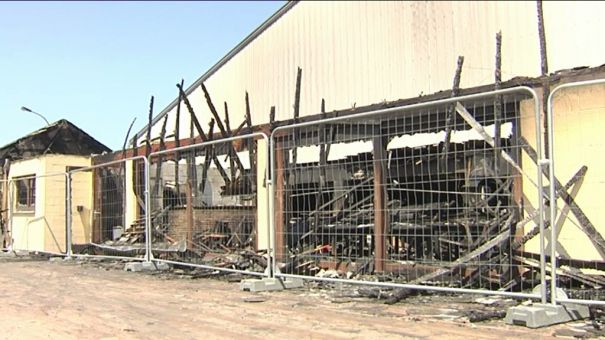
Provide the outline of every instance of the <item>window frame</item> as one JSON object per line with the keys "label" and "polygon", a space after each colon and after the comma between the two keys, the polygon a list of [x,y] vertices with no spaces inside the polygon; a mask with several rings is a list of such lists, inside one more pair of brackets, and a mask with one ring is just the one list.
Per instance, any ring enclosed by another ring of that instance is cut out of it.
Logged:
{"label": "window frame", "polygon": [[[35,175],[27,175],[13,178],[15,185],[15,202],[14,207],[16,212],[21,213],[34,213],[36,206],[36,179]],[[21,203],[21,195],[25,187],[25,204]],[[24,184],[24,187],[21,185]]]}

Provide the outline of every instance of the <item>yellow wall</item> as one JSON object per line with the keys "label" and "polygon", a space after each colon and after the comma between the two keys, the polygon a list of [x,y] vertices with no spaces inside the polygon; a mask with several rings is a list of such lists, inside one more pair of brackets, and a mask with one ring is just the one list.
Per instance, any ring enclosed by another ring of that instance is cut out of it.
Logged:
{"label": "yellow wall", "polygon": [[[578,190],[575,201],[600,233],[605,236],[605,215],[603,211],[603,201],[602,196],[605,191],[605,162],[602,157],[603,143],[603,132],[605,128],[605,121],[602,117],[605,113],[605,85],[593,85],[593,86],[564,90],[554,97],[555,156],[555,173],[560,182],[564,184],[585,164],[588,168],[587,173],[579,188],[571,188]],[[563,249],[558,250],[559,254],[568,255],[572,258],[588,260],[604,260],[598,253],[588,238],[578,227],[578,223],[574,215],[569,211],[560,228],[559,241]],[[560,199],[557,204],[561,210],[566,206]]]}
{"label": "yellow wall", "polygon": [[[603,204],[600,198],[605,189],[605,163],[600,155],[603,147],[602,131],[605,127],[605,121],[601,118],[605,112],[605,84],[581,88],[564,90],[555,96],[553,104],[555,116],[555,175],[564,186],[583,165],[587,166],[588,170],[582,183],[571,188],[570,192],[578,192],[575,201],[600,233],[605,236],[605,214],[603,214]],[[557,207],[563,211],[563,219],[560,214],[556,225],[559,231],[557,252],[559,256],[585,260],[603,260],[594,247],[590,240],[580,228],[577,220],[560,198]],[[535,148],[535,125],[529,114],[532,109],[531,103],[527,101],[522,103],[522,110],[526,117],[523,121],[523,134]],[[528,180],[524,179],[523,186],[526,202],[535,208],[537,203],[538,192]],[[523,152],[523,168],[530,176],[536,182],[536,166]],[[524,248],[529,251],[539,252],[539,238],[535,236]],[[550,254],[550,228],[546,233],[546,250]],[[528,223],[525,228],[526,233],[536,224]],[[548,179],[543,177],[545,188],[549,185]]]}
{"label": "yellow wall", "polygon": [[[64,172],[68,166],[77,167],[85,167],[90,165],[90,157],[59,155],[48,155],[33,159],[14,162],[11,166],[9,174],[10,178],[34,174],[40,176],[44,174],[58,174],[52,176],[40,177],[36,178],[36,202],[35,213],[19,213],[14,210],[12,225],[14,244],[14,249],[35,250],[51,252],[66,252],[66,218],[65,214],[66,200],[65,188],[66,184]],[[72,185],[72,193],[74,200],[72,229],[75,241],[89,240],[89,235],[91,217],[90,213],[92,206],[92,178],[89,172],[75,175]],[[82,205],[84,209],[82,213],[77,212],[76,205]],[[15,206],[13,202],[13,210]]]}
{"label": "yellow wall", "polygon": [[[48,251],[65,251],[65,186],[65,178],[56,177],[52,180],[48,180],[45,187],[46,193],[46,215],[50,228],[47,229],[45,239],[45,246]],[[92,177],[83,173],[75,176],[72,185],[72,196],[74,200],[72,207],[72,232],[74,236],[74,242],[81,240],[85,234],[84,230],[87,225],[90,230],[90,212],[92,205]],[[83,167],[90,166],[90,157],[55,155],[50,155],[45,157],[46,167],[46,172],[64,172],[68,166],[75,167]],[[81,213],[77,212],[76,205],[83,205],[86,209]]]}
{"label": "yellow wall", "polygon": [[[16,211],[16,186],[12,182],[10,190],[11,198],[11,207],[12,219],[10,227],[13,240],[13,248],[19,250],[44,250],[45,221],[41,218],[44,214],[45,199],[38,188],[44,187],[46,178],[38,178],[36,181],[36,187],[35,210],[32,212],[22,212]],[[11,162],[9,176],[9,180],[24,176],[39,175],[45,172],[45,163],[41,158]]]}

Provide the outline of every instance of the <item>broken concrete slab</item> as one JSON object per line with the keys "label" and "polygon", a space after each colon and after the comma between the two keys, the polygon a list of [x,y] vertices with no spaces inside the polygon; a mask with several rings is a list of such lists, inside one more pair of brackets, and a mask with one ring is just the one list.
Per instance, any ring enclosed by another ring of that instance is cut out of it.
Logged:
{"label": "broken concrete slab", "polygon": [[271,291],[275,291],[287,289],[302,288],[304,284],[302,279],[298,279],[286,278],[282,279],[276,278],[264,278],[262,279],[254,279],[242,280],[240,283],[240,290],[245,291],[254,292]]}
{"label": "broken concrete slab", "polygon": [[125,264],[124,271],[138,272],[149,271],[162,271],[169,270],[170,266],[166,263],[162,262],[130,262]]}

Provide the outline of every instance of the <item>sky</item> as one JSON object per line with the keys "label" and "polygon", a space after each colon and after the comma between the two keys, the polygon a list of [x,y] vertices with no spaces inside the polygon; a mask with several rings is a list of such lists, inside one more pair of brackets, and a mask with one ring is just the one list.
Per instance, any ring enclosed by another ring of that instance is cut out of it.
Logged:
{"label": "sky", "polygon": [[51,123],[60,119],[67,119],[112,149],[121,149],[130,122],[136,117],[131,136],[146,125],[151,94],[155,97],[154,115],[167,106],[177,95],[175,84],[184,79],[186,88],[282,6],[285,2],[216,2],[0,2],[0,147],[46,125],[39,116],[19,110],[24,106],[44,115]]}

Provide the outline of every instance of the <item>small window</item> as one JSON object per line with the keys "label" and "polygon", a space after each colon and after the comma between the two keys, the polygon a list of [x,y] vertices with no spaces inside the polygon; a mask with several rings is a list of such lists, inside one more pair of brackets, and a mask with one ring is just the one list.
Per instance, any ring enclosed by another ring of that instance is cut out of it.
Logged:
{"label": "small window", "polygon": [[35,207],[35,199],[36,193],[35,182],[35,178],[23,178],[15,180],[16,188],[16,211],[34,211]]}

